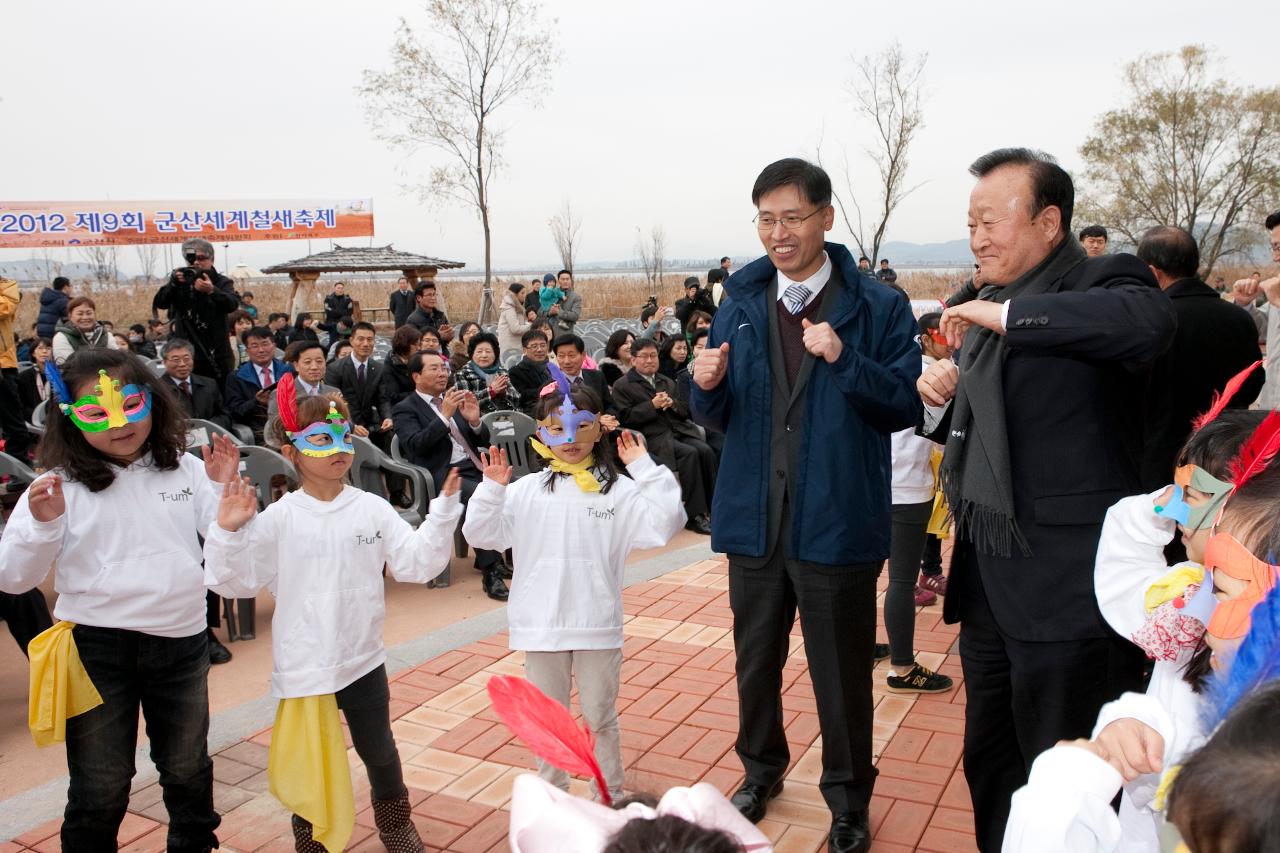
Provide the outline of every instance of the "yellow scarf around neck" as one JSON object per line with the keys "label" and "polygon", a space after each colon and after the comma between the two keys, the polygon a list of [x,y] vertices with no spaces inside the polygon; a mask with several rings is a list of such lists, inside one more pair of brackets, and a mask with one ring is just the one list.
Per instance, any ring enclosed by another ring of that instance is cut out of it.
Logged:
{"label": "yellow scarf around neck", "polygon": [[599,492],[601,488],[600,484],[592,470],[594,463],[594,454],[588,455],[583,461],[576,463],[569,463],[560,459],[546,446],[535,439],[530,439],[531,445],[538,455],[549,462],[549,466],[554,472],[567,474],[571,475],[581,490],[585,492]]}

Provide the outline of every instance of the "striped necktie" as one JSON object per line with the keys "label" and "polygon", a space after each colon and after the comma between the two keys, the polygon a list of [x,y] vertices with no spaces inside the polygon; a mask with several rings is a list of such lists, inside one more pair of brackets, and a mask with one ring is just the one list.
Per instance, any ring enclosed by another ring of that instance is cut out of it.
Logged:
{"label": "striped necktie", "polygon": [[783,294],[783,301],[789,311],[793,316],[798,314],[803,310],[807,303],[811,293],[809,289],[806,285],[798,283],[793,283],[787,287]]}

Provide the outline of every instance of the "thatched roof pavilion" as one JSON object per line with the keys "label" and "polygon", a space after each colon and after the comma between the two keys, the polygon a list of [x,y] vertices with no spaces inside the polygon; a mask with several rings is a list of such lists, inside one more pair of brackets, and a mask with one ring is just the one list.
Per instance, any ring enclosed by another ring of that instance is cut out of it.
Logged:
{"label": "thatched roof pavilion", "polygon": [[462,268],[464,263],[425,256],[394,250],[391,245],[380,247],[343,247],[335,245],[334,249],[268,267],[261,271],[265,274],[288,273],[292,283],[289,302],[291,315],[297,312],[300,289],[306,297],[313,296],[320,273],[341,273],[397,271],[404,275],[412,288],[421,280],[434,279],[438,270]]}

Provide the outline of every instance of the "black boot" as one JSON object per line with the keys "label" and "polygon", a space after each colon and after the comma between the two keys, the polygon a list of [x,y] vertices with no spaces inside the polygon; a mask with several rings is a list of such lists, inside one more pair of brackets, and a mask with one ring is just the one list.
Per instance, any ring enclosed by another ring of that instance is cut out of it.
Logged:
{"label": "black boot", "polygon": [[325,847],[320,843],[314,840],[312,834],[312,824],[306,820],[295,814],[291,819],[292,829],[295,841],[295,850],[299,853],[327,853]]}
{"label": "black boot", "polygon": [[503,580],[497,565],[483,568],[483,577],[482,584],[485,594],[492,599],[505,602],[509,596],[509,590]]}
{"label": "black boot", "polygon": [[374,819],[381,841],[390,853],[422,853],[424,847],[415,825],[412,820],[407,792],[394,800],[372,800]]}
{"label": "black boot", "polygon": [[228,663],[232,658],[232,654],[220,641],[215,634],[211,627],[207,631],[210,663],[215,665]]}

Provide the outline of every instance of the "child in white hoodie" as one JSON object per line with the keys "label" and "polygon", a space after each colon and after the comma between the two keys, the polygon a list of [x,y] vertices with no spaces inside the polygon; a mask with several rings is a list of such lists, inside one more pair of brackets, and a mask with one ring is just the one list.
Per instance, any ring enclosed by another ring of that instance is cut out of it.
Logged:
{"label": "child in white hoodie", "polygon": [[354,453],[346,405],[336,395],[297,398],[292,375],[285,375],[278,388],[279,416],[267,428],[279,432],[284,455],[294,464],[302,485],[257,515],[257,499],[248,483],[229,482],[205,544],[205,583],[217,593],[230,597],[251,597],[266,586],[277,599],[273,622],[272,695],[280,699],[268,771],[273,793],[291,810],[296,849],[302,853],[342,849],[354,825],[354,811],[343,749],[336,710],[343,710],[354,746],[369,774],[375,823],[388,850],[420,851],[424,848],[414,825],[389,716],[389,690],[382,633],[385,609],[383,567],[396,581],[426,583],[448,567],[453,530],[461,513],[456,472],[451,472],[417,532],[384,499],[345,483]]}
{"label": "child in white hoodie", "polygon": [[[1280,466],[1266,469],[1243,485],[1236,481],[1237,453],[1266,427],[1262,412],[1226,411],[1194,433],[1183,450],[1173,485],[1159,493],[1125,498],[1108,511],[1098,549],[1095,577],[1099,606],[1111,627],[1143,648],[1155,660],[1150,684],[1144,694],[1127,693],[1102,708],[1091,740],[1060,744],[1036,758],[1027,785],[1014,794],[1004,851],[1122,851],[1128,853],[1158,853],[1169,772],[1204,741],[1202,688],[1211,670],[1229,668],[1231,654],[1248,627],[1248,610],[1275,584],[1277,569],[1255,557],[1275,552],[1280,540],[1280,517],[1274,510],[1280,498]],[[1177,525],[1190,560],[1168,567],[1162,553]],[[1109,805],[1124,783],[1118,818]]]}
{"label": "child in white hoodie", "polygon": [[64,851],[115,851],[117,831],[128,806],[141,709],[169,815],[168,850],[204,852],[217,844],[211,761],[207,752],[209,652],[199,539],[213,521],[218,499],[213,483],[234,480],[239,456],[226,438],[204,449],[205,463],[186,453],[187,422],[171,382],[157,382],[144,363],[129,353],[100,348],[78,350],[58,368],[46,363],[53,403],[39,455],[50,471],[37,479],[21,497],[0,540],[0,590],[16,594],[37,587],[55,564],[56,624],[29,644],[34,682],[60,682],[56,695],[64,696],[66,684],[83,685],[87,702],[53,703],[54,689],[32,691],[32,731],[39,746],[65,739],[70,780],[61,840]]}
{"label": "child in white hoodie", "polygon": [[[550,365],[557,384],[548,384],[534,408],[540,426],[533,447],[550,464],[548,469],[510,483],[512,470],[499,449],[486,460],[485,479],[473,494],[463,526],[464,535],[474,548],[512,549],[515,575],[507,608],[511,649],[525,651],[525,676],[547,696],[569,707],[572,673],[576,678],[583,714],[596,738],[595,754],[612,798],[620,796],[624,780],[616,705],[620,681],[623,638],[622,586],[625,560],[632,549],[664,546],[686,522],[679,484],[669,469],[658,465],[647,455],[641,438],[630,430],[619,434],[617,451],[631,478],[621,477],[613,464],[613,452],[598,420],[603,406],[594,392],[582,385],[571,387],[557,367]],[[567,774],[539,761],[539,776],[567,791]]]}

